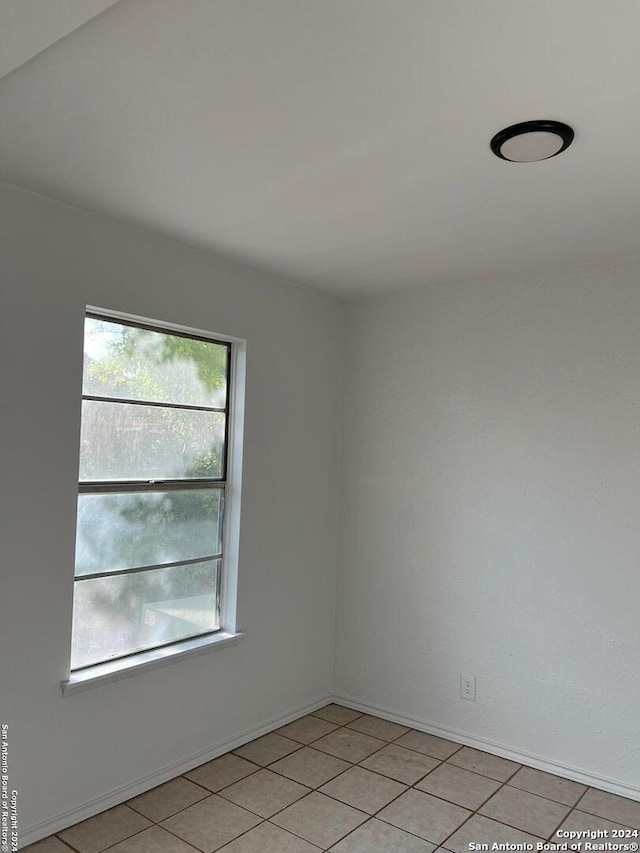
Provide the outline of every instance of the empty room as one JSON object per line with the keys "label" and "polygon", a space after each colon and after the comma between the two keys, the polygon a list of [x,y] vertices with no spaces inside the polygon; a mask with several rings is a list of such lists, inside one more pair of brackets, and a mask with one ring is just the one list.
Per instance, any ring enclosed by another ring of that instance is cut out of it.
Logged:
{"label": "empty room", "polygon": [[640,2],[628,0],[0,0],[0,340],[3,373],[0,604],[0,853],[471,853],[477,851],[636,853],[640,832]]}

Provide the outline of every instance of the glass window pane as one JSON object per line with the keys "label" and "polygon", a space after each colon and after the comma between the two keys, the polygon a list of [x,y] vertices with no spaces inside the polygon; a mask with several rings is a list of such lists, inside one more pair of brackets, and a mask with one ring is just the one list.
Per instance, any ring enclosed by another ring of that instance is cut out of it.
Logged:
{"label": "glass window pane", "polygon": [[75,669],[218,629],[217,584],[221,561],[215,560],[190,565],[76,582],[74,589],[73,639],[71,668]]}
{"label": "glass window pane", "polygon": [[222,552],[221,527],[224,493],[222,489],[195,489],[158,492],[83,494],[79,496],[78,505],[75,570],[77,576],[105,571],[167,563],[216,555]]}
{"label": "glass window pane", "polygon": [[88,316],[85,320],[83,394],[188,405],[224,408],[226,403],[227,367],[227,347],[221,344],[153,331]]}
{"label": "glass window pane", "polygon": [[89,481],[212,478],[222,478],[225,429],[225,415],[221,413],[174,409],[122,403],[84,400],[82,408],[80,463],[80,481]]}

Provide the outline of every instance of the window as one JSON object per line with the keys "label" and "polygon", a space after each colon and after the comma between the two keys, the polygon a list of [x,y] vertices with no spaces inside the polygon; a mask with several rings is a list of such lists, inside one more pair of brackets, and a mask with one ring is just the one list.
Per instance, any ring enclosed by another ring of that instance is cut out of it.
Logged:
{"label": "window", "polygon": [[229,457],[232,343],[100,313],[88,313],[85,320],[79,491],[77,517],[71,667],[72,673],[109,661],[126,658],[221,631],[221,607],[224,579]]}

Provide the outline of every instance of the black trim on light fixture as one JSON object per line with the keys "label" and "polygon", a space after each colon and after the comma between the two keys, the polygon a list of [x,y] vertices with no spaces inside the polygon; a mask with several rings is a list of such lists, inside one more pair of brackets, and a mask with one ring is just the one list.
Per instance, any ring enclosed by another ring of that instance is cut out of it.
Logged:
{"label": "black trim on light fixture", "polygon": [[[498,157],[509,162],[522,162],[512,160],[502,155],[501,150],[504,143],[513,138],[525,134],[535,132],[542,132],[553,133],[562,139],[563,144],[559,150],[545,159],[551,159],[566,150],[574,139],[574,131],[569,125],[555,120],[534,120],[520,123],[510,126],[496,133],[490,143],[491,150]],[[527,162],[537,162],[535,161],[523,161]]]}

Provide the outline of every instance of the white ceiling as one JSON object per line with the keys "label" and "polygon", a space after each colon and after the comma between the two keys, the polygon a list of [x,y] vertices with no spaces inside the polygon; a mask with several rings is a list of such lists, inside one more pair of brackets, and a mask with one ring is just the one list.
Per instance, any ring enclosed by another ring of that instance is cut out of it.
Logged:
{"label": "white ceiling", "polygon": [[[122,0],[0,81],[0,179],[271,269],[304,283],[346,293],[487,278],[640,254],[640,2],[634,0],[224,0]],[[491,135],[508,124],[534,118],[556,118],[570,123],[577,133],[573,147],[555,159],[535,164],[513,164],[498,160],[488,151]],[[33,0],[18,0],[26,15],[14,14],[13,23],[25,46]],[[96,12],[109,2],[60,3]]]}

